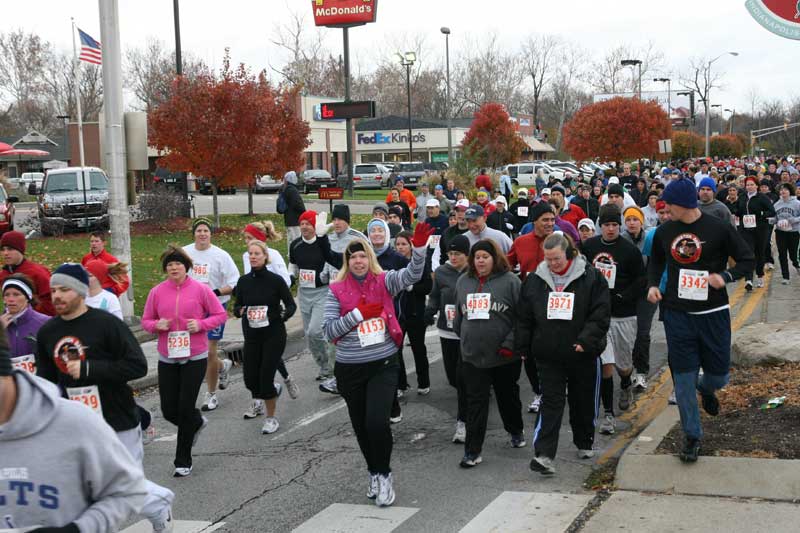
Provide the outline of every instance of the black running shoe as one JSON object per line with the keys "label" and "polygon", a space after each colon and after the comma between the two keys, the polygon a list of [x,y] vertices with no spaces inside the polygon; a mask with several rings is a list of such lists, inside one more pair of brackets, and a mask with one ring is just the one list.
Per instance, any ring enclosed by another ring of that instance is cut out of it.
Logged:
{"label": "black running shoe", "polygon": [[690,438],[687,437],[685,440],[684,446],[682,450],[679,455],[680,461],[690,463],[697,462],[700,449],[700,439]]}
{"label": "black running shoe", "polygon": [[713,394],[701,394],[702,404],[703,409],[711,416],[718,416],[720,409],[720,404],[718,398]]}

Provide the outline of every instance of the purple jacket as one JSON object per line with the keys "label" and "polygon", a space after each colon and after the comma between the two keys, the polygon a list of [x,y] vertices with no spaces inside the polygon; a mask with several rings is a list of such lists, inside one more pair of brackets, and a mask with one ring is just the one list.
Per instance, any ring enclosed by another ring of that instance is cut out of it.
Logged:
{"label": "purple jacket", "polygon": [[17,357],[36,353],[36,337],[39,330],[44,323],[48,321],[51,317],[36,311],[29,305],[22,314],[10,323],[7,329],[7,335],[11,353],[11,357]]}

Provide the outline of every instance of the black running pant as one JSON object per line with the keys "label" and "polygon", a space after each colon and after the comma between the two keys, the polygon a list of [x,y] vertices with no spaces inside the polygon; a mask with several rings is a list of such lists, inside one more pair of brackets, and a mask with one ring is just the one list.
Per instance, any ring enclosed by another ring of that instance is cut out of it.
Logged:
{"label": "black running pant", "polygon": [[[755,272],[758,277],[764,277],[764,272],[765,256],[767,237],[769,233],[769,225],[759,225],[755,228],[741,230],[741,235],[753,251],[755,256],[756,261]],[[744,276],[747,281],[752,281],[754,273],[750,272]]]}
{"label": "black running pant", "polygon": [[165,419],[178,427],[178,432],[174,467],[179,468],[187,468],[192,466],[192,459],[191,452],[195,434],[202,425],[202,415],[196,407],[196,403],[200,388],[206,373],[207,358],[198,360],[172,364],[162,362],[158,362],[158,378],[160,402],[162,413]]}
{"label": "black running pant", "polygon": [[286,343],[287,336],[285,326],[282,321],[276,321],[263,328],[250,328],[246,330],[244,346],[244,382],[246,387],[251,393],[253,399],[269,400],[277,397],[277,392],[274,386],[274,379],[277,368],[282,362],[282,358]]}
{"label": "black running pant", "polygon": [[[426,325],[421,321],[414,320],[403,323],[403,328],[409,339],[415,363],[415,369],[417,377],[418,388],[430,388],[429,365],[425,340]],[[403,347],[402,343],[398,353],[400,366],[399,375],[399,387],[402,391],[408,388],[407,374],[403,358]]]}
{"label": "black running pant", "polygon": [[490,389],[494,389],[497,404],[504,428],[510,435],[521,435],[524,431],[519,393],[519,387],[517,383],[521,372],[521,361],[516,361],[496,367],[486,368],[479,368],[464,360],[462,364],[462,372],[466,397],[466,430],[465,453],[474,454],[480,454],[487,429]]}
{"label": "black running pant", "polygon": [[798,267],[798,248],[800,244],[800,233],[792,231],[781,231],[779,230],[775,232],[778,252],[778,257],[781,269],[783,279],[790,279],[789,265],[790,260],[793,266]]}
{"label": "black running pant", "polygon": [[533,438],[536,456],[543,456],[553,459],[556,455],[565,402],[565,388],[570,412],[570,424],[573,435],[573,442],[578,449],[592,449],[595,429],[595,421],[599,407],[598,403],[600,380],[600,357],[592,358],[587,356],[585,361],[572,356],[567,360],[537,360],[543,395]]}
{"label": "black running pant", "polygon": [[466,397],[464,389],[462,370],[462,364],[460,346],[460,339],[454,339],[440,338],[442,353],[446,376],[449,384],[457,390],[457,401],[458,405],[457,420],[464,422],[466,414]]}
{"label": "black running pant", "polygon": [[339,392],[346,402],[353,429],[370,473],[386,475],[391,472],[390,463],[393,443],[389,420],[391,408],[396,395],[399,366],[396,355],[372,362],[350,364],[337,361],[334,367],[334,372]]}
{"label": "black running pant", "polygon": [[525,358],[524,363],[525,372],[532,387],[533,392],[536,394],[541,394],[541,388],[535,359],[531,354]]}

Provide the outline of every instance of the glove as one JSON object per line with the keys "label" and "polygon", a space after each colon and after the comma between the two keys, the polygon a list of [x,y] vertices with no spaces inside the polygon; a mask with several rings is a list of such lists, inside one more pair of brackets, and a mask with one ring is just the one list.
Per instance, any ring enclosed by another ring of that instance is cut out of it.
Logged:
{"label": "glove", "polygon": [[506,358],[512,358],[514,354],[513,351],[507,348],[499,348],[497,352],[501,357]]}
{"label": "glove", "polygon": [[72,523],[62,527],[41,527],[33,530],[29,533],[80,533],[80,531],[76,524]]}
{"label": "glove", "polygon": [[332,224],[327,223],[327,212],[319,212],[317,215],[315,225],[315,232],[317,237],[322,237],[327,234]]}
{"label": "glove", "polygon": [[505,224],[507,229],[512,230],[514,229],[514,226],[512,224],[508,223]]}
{"label": "glove", "polygon": [[416,248],[427,246],[428,241],[431,235],[434,233],[435,229],[426,222],[421,222],[416,225],[413,236],[411,240],[412,246]]}
{"label": "glove", "polygon": [[379,303],[365,304],[367,303],[356,306],[364,321],[373,318],[379,317],[383,310],[383,305]]}

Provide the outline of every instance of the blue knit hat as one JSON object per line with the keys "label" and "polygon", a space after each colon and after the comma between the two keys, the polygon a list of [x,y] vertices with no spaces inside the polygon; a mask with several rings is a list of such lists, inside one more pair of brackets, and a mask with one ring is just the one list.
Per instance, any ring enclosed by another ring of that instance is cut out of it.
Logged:
{"label": "blue knit hat", "polygon": [[705,177],[701,179],[701,180],[697,188],[698,190],[701,188],[706,187],[710,188],[713,192],[717,193],[717,186],[715,180],[710,177]]}
{"label": "blue knit hat", "polygon": [[697,191],[693,180],[685,178],[680,178],[669,183],[662,194],[662,200],[668,204],[677,205],[689,209],[697,208]]}
{"label": "blue knit hat", "polygon": [[74,290],[85,299],[88,294],[89,277],[87,271],[80,264],[74,263],[64,263],[56,269],[50,279],[50,287],[59,286],[64,286]]}

